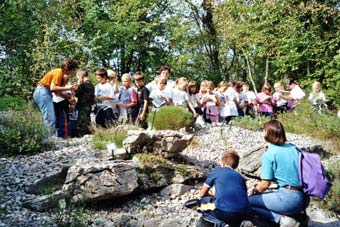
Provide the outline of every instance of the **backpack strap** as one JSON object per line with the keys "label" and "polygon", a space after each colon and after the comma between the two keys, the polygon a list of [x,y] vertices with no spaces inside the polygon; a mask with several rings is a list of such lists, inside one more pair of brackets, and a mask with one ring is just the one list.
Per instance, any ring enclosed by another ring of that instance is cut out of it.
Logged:
{"label": "backpack strap", "polygon": [[303,180],[302,167],[303,151],[294,144],[292,143],[289,144],[292,145],[298,152],[298,170],[299,180],[302,187],[303,187]]}

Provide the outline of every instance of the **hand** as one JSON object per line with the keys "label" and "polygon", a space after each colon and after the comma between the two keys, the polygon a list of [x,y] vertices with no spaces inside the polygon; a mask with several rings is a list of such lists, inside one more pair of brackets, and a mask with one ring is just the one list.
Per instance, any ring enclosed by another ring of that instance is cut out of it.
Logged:
{"label": "hand", "polygon": [[253,187],[247,190],[249,191],[247,191],[248,197],[252,196],[256,194],[260,194],[259,193],[256,188],[256,186]]}
{"label": "hand", "polygon": [[145,118],[145,114],[140,114],[142,115],[139,115],[138,119],[139,117],[139,120],[143,121]]}

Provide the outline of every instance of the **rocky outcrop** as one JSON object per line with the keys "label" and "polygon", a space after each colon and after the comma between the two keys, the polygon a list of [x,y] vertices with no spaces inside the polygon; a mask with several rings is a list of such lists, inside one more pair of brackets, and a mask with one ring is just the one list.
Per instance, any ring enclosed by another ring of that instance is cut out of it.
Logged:
{"label": "rocky outcrop", "polygon": [[138,153],[151,153],[159,155],[166,158],[170,158],[174,157],[179,153],[183,151],[189,144],[193,137],[193,135],[184,134],[176,131],[168,130],[153,131],[147,130],[132,130],[128,132],[128,137],[123,141],[123,145],[127,152],[131,154]]}

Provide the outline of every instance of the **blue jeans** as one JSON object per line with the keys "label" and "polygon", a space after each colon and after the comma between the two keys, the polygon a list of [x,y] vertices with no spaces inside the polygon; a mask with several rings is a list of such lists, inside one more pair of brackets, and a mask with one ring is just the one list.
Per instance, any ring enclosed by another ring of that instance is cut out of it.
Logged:
{"label": "blue jeans", "polygon": [[[239,227],[242,221],[246,220],[248,213],[246,212],[228,212],[220,210],[216,208],[214,209],[216,210],[208,211],[201,211],[202,215],[202,218],[207,221],[214,224],[215,227],[223,227],[227,224],[232,227]],[[214,203],[214,198],[212,197],[205,197],[201,198],[201,204]]]}
{"label": "blue jeans", "polygon": [[55,124],[56,120],[54,108],[52,99],[52,95],[49,89],[48,89],[43,86],[38,86],[35,90],[33,96],[34,100],[38,106],[43,116],[43,120],[45,129],[47,133],[47,138],[51,137],[51,136],[55,135]]}
{"label": "blue jeans", "polygon": [[259,194],[249,197],[249,201],[253,212],[261,215],[277,223],[280,221],[281,215],[293,215],[298,213],[304,210],[304,195],[302,192],[288,189],[281,187],[276,191]]}

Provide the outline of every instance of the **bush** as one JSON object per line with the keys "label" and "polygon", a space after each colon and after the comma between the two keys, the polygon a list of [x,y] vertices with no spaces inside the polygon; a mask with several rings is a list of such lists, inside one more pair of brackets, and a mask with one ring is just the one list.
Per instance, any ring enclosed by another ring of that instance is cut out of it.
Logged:
{"label": "bush", "polygon": [[16,97],[9,96],[5,96],[0,98],[0,111],[25,111],[28,107],[27,102],[23,99]]}
{"label": "bush", "polygon": [[237,126],[251,130],[255,130],[262,129],[265,122],[269,121],[270,119],[271,118],[267,117],[260,116],[254,119],[248,116],[243,117],[235,118],[234,123]]}
{"label": "bush", "polygon": [[336,162],[332,164],[327,168],[327,172],[329,173],[331,179],[332,185],[331,189],[329,193],[324,200],[321,201],[321,203],[322,207],[326,209],[331,210],[339,214],[340,212],[340,162]]}
{"label": "bush", "polygon": [[192,124],[193,120],[192,113],[187,110],[181,107],[175,106],[168,106],[164,107],[161,107],[158,111],[154,111],[148,115],[147,122],[148,120],[149,125],[158,130],[178,130],[181,128],[189,126]]}
{"label": "bush", "polygon": [[338,135],[340,135],[340,119],[334,114],[320,114],[312,112],[312,107],[308,101],[304,101],[296,107],[295,111],[284,114],[279,115],[278,118],[283,124],[287,132],[295,133],[299,134],[303,134],[322,140],[326,141],[330,141],[336,150],[340,150],[340,139]]}
{"label": "bush", "polygon": [[1,154],[11,155],[20,154],[32,154],[37,152],[41,152],[46,146],[43,142],[44,137],[45,133],[43,126],[42,118],[40,113],[29,109],[29,110],[21,112],[12,112],[0,113],[0,150]]}

